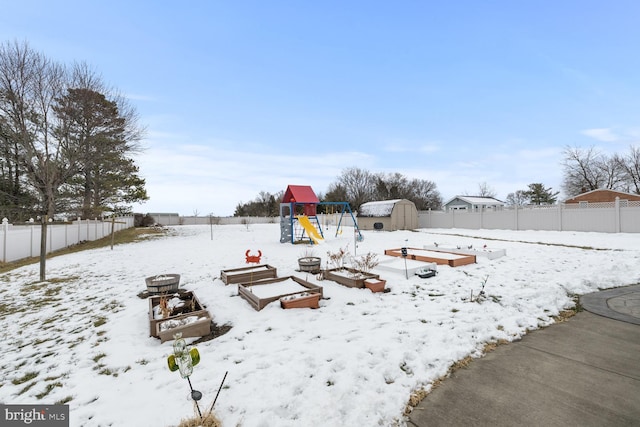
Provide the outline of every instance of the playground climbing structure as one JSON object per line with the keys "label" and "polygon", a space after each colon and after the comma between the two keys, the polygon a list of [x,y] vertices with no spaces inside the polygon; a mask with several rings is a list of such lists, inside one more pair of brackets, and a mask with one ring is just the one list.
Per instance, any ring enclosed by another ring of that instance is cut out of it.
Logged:
{"label": "playground climbing structure", "polygon": [[354,225],[358,240],[362,240],[362,236],[348,202],[320,202],[310,186],[304,186],[288,185],[280,205],[280,225],[281,231],[280,242],[303,243],[319,244],[324,240],[323,228],[319,219],[317,211],[319,206],[328,205],[332,207],[332,212],[338,216],[336,231],[336,238],[342,231],[342,223],[345,215],[350,215]]}

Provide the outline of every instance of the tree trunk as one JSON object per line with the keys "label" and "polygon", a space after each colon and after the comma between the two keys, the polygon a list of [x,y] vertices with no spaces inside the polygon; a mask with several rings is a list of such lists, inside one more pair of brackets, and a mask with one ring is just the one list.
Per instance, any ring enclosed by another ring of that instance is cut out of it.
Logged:
{"label": "tree trunk", "polygon": [[46,281],[46,259],[47,233],[48,215],[43,215],[42,220],[41,230],[40,253],[40,281]]}

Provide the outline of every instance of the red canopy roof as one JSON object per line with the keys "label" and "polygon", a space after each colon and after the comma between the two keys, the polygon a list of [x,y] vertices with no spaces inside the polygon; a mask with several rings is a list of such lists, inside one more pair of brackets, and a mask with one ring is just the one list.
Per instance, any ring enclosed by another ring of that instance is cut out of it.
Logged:
{"label": "red canopy roof", "polygon": [[283,196],[282,203],[288,203],[292,202],[301,203],[319,203],[319,200],[310,186],[294,185],[289,185]]}

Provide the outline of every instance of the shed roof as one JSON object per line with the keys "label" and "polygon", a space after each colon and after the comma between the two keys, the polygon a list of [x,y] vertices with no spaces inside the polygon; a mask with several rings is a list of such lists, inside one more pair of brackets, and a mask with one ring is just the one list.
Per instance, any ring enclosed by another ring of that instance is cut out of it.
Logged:
{"label": "shed roof", "polygon": [[282,203],[288,203],[292,202],[301,203],[320,203],[318,198],[310,186],[296,185],[288,185],[287,189],[284,194],[282,201]]}
{"label": "shed roof", "polygon": [[395,199],[391,200],[379,201],[368,202],[361,205],[358,211],[358,215],[360,216],[381,217],[390,216],[392,212],[393,208],[397,202],[401,201],[403,199]]}

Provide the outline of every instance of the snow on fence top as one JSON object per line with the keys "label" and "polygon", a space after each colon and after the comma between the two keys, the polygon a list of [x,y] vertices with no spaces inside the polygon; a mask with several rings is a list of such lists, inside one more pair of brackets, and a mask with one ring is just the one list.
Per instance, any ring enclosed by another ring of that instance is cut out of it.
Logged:
{"label": "snow on fence top", "polygon": [[359,216],[376,217],[380,217],[391,216],[394,205],[402,199],[393,199],[395,200],[390,200],[369,202],[365,203],[360,206],[359,212]]}

